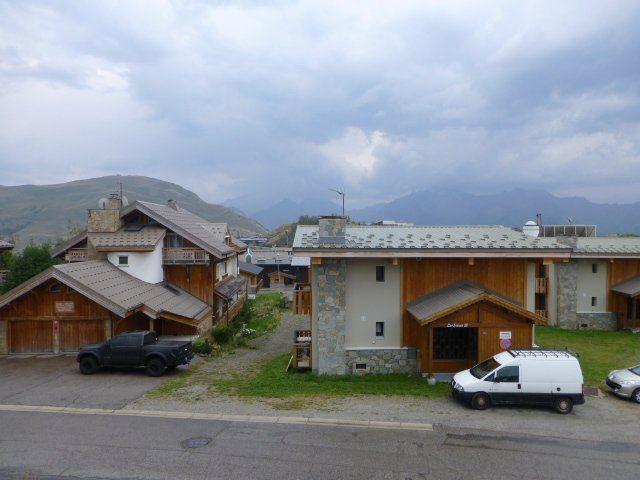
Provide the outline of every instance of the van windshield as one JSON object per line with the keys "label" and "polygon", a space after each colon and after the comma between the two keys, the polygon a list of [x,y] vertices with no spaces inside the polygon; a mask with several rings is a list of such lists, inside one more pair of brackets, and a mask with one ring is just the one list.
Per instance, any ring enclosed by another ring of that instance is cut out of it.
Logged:
{"label": "van windshield", "polygon": [[485,376],[500,366],[501,364],[492,357],[471,368],[470,373],[475,377],[479,379],[483,378]]}

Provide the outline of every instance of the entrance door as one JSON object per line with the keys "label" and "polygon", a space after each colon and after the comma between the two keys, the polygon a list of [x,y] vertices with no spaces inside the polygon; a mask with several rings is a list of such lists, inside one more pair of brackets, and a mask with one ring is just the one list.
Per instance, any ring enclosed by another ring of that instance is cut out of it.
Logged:
{"label": "entrance door", "polygon": [[66,320],[60,322],[60,349],[64,352],[77,352],[83,345],[103,342],[106,338],[105,331],[104,320]]}
{"label": "entrance door", "polygon": [[471,327],[437,327],[433,329],[433,367],[435,372],[453,372],[466,369],[477,363],[476,361],[478,354],[478,329]]}
{"label": "entrance door", "polygon": [[515,365],[510,365],[501,368],[495,372],[495,375],[491,389],[491,394],[492,400],[498,403],[516,403],[520,401],[522,397],[522,393],[519,372],[519,366]]}
{"label": "entrance door", "polygon": [[46,353],[53,352],[53,323],[50,321],[11,321],[9,324],[9,332],[10,342],[9,349],[10,353]]}

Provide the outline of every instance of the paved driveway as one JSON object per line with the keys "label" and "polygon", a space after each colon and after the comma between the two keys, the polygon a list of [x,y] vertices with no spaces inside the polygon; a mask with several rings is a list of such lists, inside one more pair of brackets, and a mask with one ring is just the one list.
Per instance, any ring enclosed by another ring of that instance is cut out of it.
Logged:
{"label": "paved driveway", "polygon": [[[121,408],[150,390],[155,388],[178,373],[169,371],[164,377],[156,378],[147,376],[142,369],[138,370],[104,369],[93,375],[83,375],[79,373],[74,355],[42,355],[38,356],[0,356],[0,404],[43,405],[105,408]],[[179,370],[190,367],[179,367]]]}

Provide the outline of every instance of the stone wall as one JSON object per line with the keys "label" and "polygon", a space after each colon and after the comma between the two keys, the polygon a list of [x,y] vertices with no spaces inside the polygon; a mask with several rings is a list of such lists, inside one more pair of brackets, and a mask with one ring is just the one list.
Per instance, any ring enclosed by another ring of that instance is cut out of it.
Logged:
{"label": "stone wall", "polygon": [[578,270],[577,262],[568,262],[566,263],[557,263],[555,267],[556,274],[557,294],[557,326],[566,329],[574,329],[578,328],[579,322],[577,314],[577,292]]}
{"label": "stone wall", "polygon": [[8,354],[8,330],[7,321],[0,320],[0,355]]}
{"label": "stone wall", "polygon": [[345,350],[346,334],[346,260],[322,258],[322,265],[315,265],[313,273],[317,299],[316,326],[316,342],[317,361],[313,371],[319,374],[336,375],[346,373],[346,354]]}
{"label": "stone wall", "polygon": [[607,330],[612,331],[617,330],[617,319],[615,313],[605,312],[587,312],[583,313],[577,313],[578,329],[599,330]]}
{"label": "stone wall", "polygon": [[414,375],[418,373],[417,350],[414,348],[398,348],[394,349],[369,349],[347,350],[346,355],[347,373],[354,373],[354,368],[356,363],[364,363],[368,366],[366,373],[379,374],[387,374],[392,373]]}

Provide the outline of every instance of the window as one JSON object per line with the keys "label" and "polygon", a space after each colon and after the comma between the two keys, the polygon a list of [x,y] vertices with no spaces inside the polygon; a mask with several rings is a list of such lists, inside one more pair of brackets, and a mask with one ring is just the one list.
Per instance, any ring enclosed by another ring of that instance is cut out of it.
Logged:
{"label": "window", "polygon": [[139,345],[140,339],[138,335],[132,334],[123,334],[113,337],[109,342],[112,347],[137,346]]}
{"label": "window", "polygon": [[120,255],[122,256],[118,256],[118,265],[121,266],[128,266],[129,264],[127,255]]}
{"label": "window", "polygon": [[385,280],[385,267],[383,266],[376,266],[376,282],[384,282]]}
{"label": "window", "polygon": [[483,377],[501,365],[492,357],[488,359],[475,366],[470,369],[470,373],[475,377],[479,379]]}
{"label": "window", "polygon": [[376,322],[375,328],[376,338],[383,338],[384,336],[384,322]]}
{"label": "window", "polygon": [[167,244],[168,248],[183,248],[183,238],[180,236],[174,233],[171,233],[167,234]]}
{"label": "window", "polygon": [[598,274],[598,264],[594,263],[593,265],[592,263],[592,273],[596,274],[597,272]]}
{"label": "window", "polygon": [[506,366],[497,371],[495,377],[495,382],[506,383],[519,383],[519,366]]}
{"label": "window", "polygon": [[49,291],[53,293],[58,293],[62,291],[62,288],[60,284],[58,283],[54,283],[49,287]]}
{"label": "window", "polygon": [[596,307],[597,305],[597,297],[593,296],[591,298],[591,305],[592,307]]}

